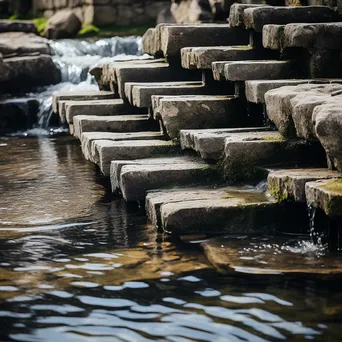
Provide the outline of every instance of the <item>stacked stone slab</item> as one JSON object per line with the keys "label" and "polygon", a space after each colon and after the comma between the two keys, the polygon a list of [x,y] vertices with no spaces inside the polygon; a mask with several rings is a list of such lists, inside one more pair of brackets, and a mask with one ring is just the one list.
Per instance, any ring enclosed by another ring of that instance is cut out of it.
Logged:
{"label": "stacked stone slab", "polygon": [[[291,84],[300,87],[316,89],[331,89],[319,93],[321,105],[329,105],[322,113],[317,113],[312,124],[316,125],[323,120],[326,111],[335,112],[331,105],[324,102],[327,96],[335,97],[334,104],[339,101],[339,80],[325,80],[323,85],[300,68],[294,68],[297,64],[296,55],[282,54],[283,49],[270,49],[262,46],[262,29],[268,25],[285,25],[294,22],[331,22],[338,19],[336,12],[325,7],[290,8],[259,6],[233,5],[231,11],[230,25],[203,24],[199,25],[160,25],[147,31],[143,39],[143,51],[151,55],[151,59],[117,62],[96,67],[91,72],[95,77],[103,95],[110,93],[113,99],[91,99],[78,95],[73,98],[59,97],[55,106],[61,115],[63,111],[76,137],[81,139],[83,153],[87,159],[99,165],[103,173],[110,176],[113,192],[121,193],[127,201],[142,201],[148,198],[147,211],[155,224],[161,225],[166,231],[176,234],[198,231],[215,231],[215,224],[220,232],[252,232],[253,223],[263,216],[284,217],[283,205],[267,198],[261,190],[256,197],[252,195],[254,188],[248,188],[247,195],[242,195],[244,188],[226,190],[227,184],[256,181],[272,168],[284,166],[325,167],[324,145],[339,168],[339,154],[334,152],[336,147],[323,142],[323,136],[328,134],[322,129],[311,140],[312,130],[300,135],[284,135],[279,124],[275,124],[279,131],[263,126],[264,118],[259,111],[251,111],[251,104],[267,103],[268,90]],[[273,223],[261,220],[255,227],[255,231],[274,229]],[[331,122],[337,122],[338,115],[330,114]],[[269,118],[274,121],[273,116],[269,112]],[[192,156],[194,150],[199,156]],[[247,215],[251,220],[242,219]],[[170,186],[178,189],[170,191]],[[161,129],[158,133],[158,123]]]}

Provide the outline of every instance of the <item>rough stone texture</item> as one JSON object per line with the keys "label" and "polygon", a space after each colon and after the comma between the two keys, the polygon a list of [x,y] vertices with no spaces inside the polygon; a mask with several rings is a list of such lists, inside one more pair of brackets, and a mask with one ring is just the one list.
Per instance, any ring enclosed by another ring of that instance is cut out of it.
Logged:
{"label": "rough stone texture", "polygon": [[268,190],[273,197],[279,202],[285,201],[292,200],[299,202],[306,202],[305,187],[305,183],[325,179],[329,179],[338,177],[340,175],[336,172],[327,170],[328,169],[283,169],[279,170],[275,170],[270,172],[268,176]]}
{"label": "rough stone texture", "polygon": [[338,180],[330,180],[311,182],[307,183],[305,189],[308,206],[309,205],[313,207],[322,209],[327,215],[332,216],[342,216],[342,180],[340,179]]}
{"label": "rough stone texture", "polygon": [[312,83],[342,83],[342,79],[326,79],[328,80],[322,79],[306,79],[300,80],[285,79],[281,80],[253,80],[245,82],[245,92],[247,101],[254,103],[265,103],[265,95],[268,91],[286,86],[293,86],[301,84]]}
{"label": "rough stone texture", "polygon": [[279,79],[294,78],[296,75],[295,71],[293,68],[293,62],[289,61],[267,60],[262,61],[244,61],[230,62],[225,64],[224,71],[225,80],[232,81],[261,80],[270,80]]}
{"label": "rough stone texture", "polygon": [[279,213],[278,206],[264,197],[263,201],[260,200],[249,202],[248,195],[246,196],[234,197],[234,196],[216,200],[212,199],[188,201],[172,203],[167,203],[161,206],[161,214],[162,224],[164,231],[175,235],[199,233],[250,233],[271,231],[275,228],[270,218]]}
{"label": "rough stone texture", "polygon": [[0,20],[0,32],[21,32],[37,34],[37,30],[33,21],[27,20]]}
{"label": "rough stone texture", "polygon": [[214,128],[227,127],[237,125],[239,121],[239,115],[237,103],[237,99],[231,96],[188,96],[180,97],[165,97],[161,98],[158,111],[154,110],[155,117],[160,118],[170,139],[178,139],[180,130],[183,129],[195,129]]}
{"label": "rough stone texture", "polygon": [[222,61],[228,61],[251,60],[266,58],[268,52],[263,50],[254,49],[250,46],[246,45],[247,46],[221,46],[203,47],[199,47],[183,48],[181,51],[182,67],[188,69],[211,69],[213,62]]}
{"label": "rough stone texture", "polygon": [[73,118],[78,115],[95,115],[102,116],[111,115],[130,114],[134,114],[134,109],[129,105],[125,103],[120,99],[106,99],[102,100],[80,101],[65,101],[65,109],[66,116],[60,115],[62,123],[63,122],[73,123]]}
{"label": "rough stone texture", "polygon": [[154,123],[150,121],[147,115],[139,115],[105,116],[85,116],[79,115],[74,118],[74,135],[78,138],[80,138],[83,132],[128,132],[149,131],[158,130],[158,126]]}
{"label": "rough stone texture", "polygon": [[132,140],[145,140],[162,139],[163,135],[159,132],[140,132],[122,133],[100,132],[86,132],[81,135],[81,146],[83,154],[86,159],[95,163],[99,162],[97,151],[93,142],[101,140],[113,141]]}
{"label": "rough stone texture", "polygon": [[121,167],[120,186],[123,196],[126,201],[131,201],[144,200],[148,190],[157,189],[165,187],[184,185],[189,185],[197,183],[203,183],[209,180],[212,180],[213,175],[212,167],[203,163],[198,162],[198,163],[167,164],[155,165],[128,165]]}
{"label": "rough stone texture", "polygon": [[82,24],[79,18],[74,14],[72,10],[64,10],[56,13],[47,21],[46,26],[44,32],[44,36],[49,39],[70,38],[74,37],[78,33],[81,28]]}
{"label": "rough stone texture", "polygon": [[111,92],[107,91],[82,91],[80,92],[57,92],[53,93],[52,98],[52,108],[54,113],[59,113],[59,101],[79,101],[96,100],[113,99],[115,95]]}
{"label": "rough stone texture", "polygon": [[188,201],[208,199],[215,200],[224,198],[229,190],[229,188],[222,188],[216,189],[210,188],[206,188],[202,186],[203,187],[184,188],[178,189],[156,190],[147,192],[145,208],[147,216],[153,225],[157,227],[161,227],[161,215],[160,211],[161,205],[168,203],[175,203],[179,202]]}
{"label": "rough stone texture", "polygon": [[261,139],[264,137],[268,139],[271,137],[279,137],[278,133],[271,131],[267,131],[267,127],[263,127],[259,128],[246,128],[224,129],[214,129],[192,130],[181,130],[180,135],[180,141],[182,149],[191,149],[197,152],[203,160],[219,160],[222,156],[224,149],[226,138],[232,138],[238,140],[248,140]]}
{"label": "rough stone texture", "polygon": [[[285,136],[290,136],[294,137],[298,135],[310,139],[314,138],[313,135],[312,112],[315,106],[323,102],[333,100],[330,95],[331,93],[342,88],[340,84],[312,84],[303,84],[295,86],[287,86],[271,90],[265,94],[265,101],[267,110],[267,114],[269,118],[277,127],[280,133]],[[294,113],[294,106],[296,109],[296,113]],[[298,97],[298,102],[294,99]],[[298,127],[298,133],[296,130]]]}
{"label": "rough stone texture", "polygon": [[99,140],[94,142],[95,149],[97,149],[99,158],[99,166],[102,172],[105,176],[109,176],[110,172],[110,165],[112,160],[133,160],[139,158],[152,158],[150,157],[166,154],[176,153],[178,145],[170,141],[160,140],[133,140],[119,141]]}
{"label": "rough stone texture", "polygon": [[36,56],[24,56],[7,58],[3,59],[3,63],[0,66],[0,88],[3,92],[20,91],[32,89],[34,87],[60,83],[61,77],[61,72],[52,60],[51,56],[47,55],[38,55]]}
{"label": "rough stone texture", "polygon": [[329,103],[318,106],[314,109],[312,118],[314,125],[315,133],[320,142],[323,146],[327,154],[330,166],[331,167],[336,167],[342,173],[342,115],[341,111],[342,101],[342,96],[336,96],[336,99],[333,100],[333,103]]}
{"label": "rough stone texture", "polygon": [[300,48],[324,50],[342,50],[342,22],[335,22],[333,23],[320,23],[304,24],[300,23],[284,25],[266,25],[263,29],[263,43],[265,48],[277,49],[294,48]]}
{"label": "rough stone texture", "polygon": [[118,90],[116,72],[116,68],[125,66],[130,67],[133,65],[144,65],[154,63],[165,63],[165,59],[149,59],[142,57],[137,58],[127,57],[127,59],[113,62],[114,63],[107,63],[99,65],[89,70],[90,74],[95,77],[97,83],[101,91],[102,90],[110,90],[117,95],[118,94]]}
{"label": "rough stone texture", "polygon": [[267,137],[262,137],[258,139],[250,140],[246,139],[242,140],[234,136],[226,139],[225,144],[223,164],[223,171],[225,179],[228,183],[232,183],[240,181],[253,180],[258,176],[258,167],[268,165],[268,166],[275,165],[319,165],[323,166],[325,162],[324,152],[319,144],[311,144],[301,140],[283,140],[277,131]]}
{"label": "rough stone texture", "polygon": [[188,76],[189,75],[189,80],[193,79],[193,75],[190,75],[188,71],[177,68],[175,69],[171,67],[166,63],[150,63],[142,65],[143,64],[130,64],[122,63],[122,65],[118,65],[115,69],[115,76],[116,80],[113,82],[117,84],[118,92],[119,96],[123,99],[125,99],[125,83],[130,82],[161,82],[178,81],[187,80]]}
{"label": "rough stone texture", "polygon": [[126,165],[171,165],[175,164],[190,165],[198,165],[199,161],[194,158],[186,156],[166,156],[168,157],[149,158],[145,158],[141,159],[141,158],[134,160],[119,160],[121,161],[116,160],[111,162],[110,176],[111,180],[112,191],[118,193],[120,192],[121,172],[122,168]]}
{"label": "rough stone texture", "polygon": [[198,25],[165,25],[160,27],[160,45],[164,56],[168,58],[173,58],[180,59],[180,50],[185,47],[202,46],[234,45],[247,45],[249,40],[248,36],[248,32],[237,28],[232,28],[228,25],[222,24],[202,24]]}
{"label": "rough stone texture", "polygon": [[245,27],[253,29],[258,32],[262,32],[263,26],[269,24],[283,25],[291,23],[315,23],[336,22],[340,20],[339,14],[329,7],[321,6],[288,7],[280,7],[266,6],[268,7],[247,8],[243,14]]}
{"label": "rough stone texture", "polygon": [[244,29],[245,29],[244,16],[244,11],[249,8],[255,8],[260,7],[265,5],[240,4],[236,3],[235,3],[230,7],[229,22],[230,26],[233,27],[240,27]]}
{"label": "rough stone texture", "polygon": [[21,55],[41,54],[48,55],[50,54],[50,50],[44,38],[38,36],[32,33],[14,32],[8,32],[4,33],[0,33],[0,53],[5,57],[13,57]]}
{"label": "rough stone texture", "polygon": [[[171,82],[157,83],[154,85],[156,83],[137,83],[133,85],[131,93],[132,95],[131,104],[139,108],[150,107],[152,106],[152,102],[151,97],[154,95],[173,95],[171,96],[180,95],[180,96],[187,95],[194,95],[209,94],[213,91],[208,87],[204,86],[201,82]],[[129,84],[130,83],[126,83],[126,89]],[[127,90],[126,95],[127,97]]]}

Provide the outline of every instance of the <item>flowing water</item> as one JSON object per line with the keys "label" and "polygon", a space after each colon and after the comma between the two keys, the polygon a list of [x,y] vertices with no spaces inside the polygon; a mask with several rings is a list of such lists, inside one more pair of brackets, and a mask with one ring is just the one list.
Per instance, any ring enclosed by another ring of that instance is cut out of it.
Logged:
{"label": "flowing water", "polygon": [[[41,104],[40,127],[15,137],[0,137],[0,341],[66,341],[253,341],[302,340],[331,341],[341,340],[342,311],[342,296],[339,277],[325,278],[287,272],[288,268],[308,267],[329,269],[336,266],[336,258],[309,241],[293,244],[267,237],[225,239],[219,246],[230,246],[231,256],[235,266],[227,272],[218,272],[206,258],[199,244],[169,240],[148,223],[140,207],[126,205],[121,198],[114,198],[107,193],[107,185],[94,166],[83,159],[78,142],[72,138],[52,136],[46,128],[51,111],[50,95],[55,90],[97,89],[87,74],[88,68],[99,62],[140,54],[140,40],[129,38],[125,40],[115,39],[95,42],[77,41],[51,42],[56,62],[62,69],[63,83],[40,90],[31,96],[39,97]],[[270,271],[251,274],[248,267],[261,265]]]}

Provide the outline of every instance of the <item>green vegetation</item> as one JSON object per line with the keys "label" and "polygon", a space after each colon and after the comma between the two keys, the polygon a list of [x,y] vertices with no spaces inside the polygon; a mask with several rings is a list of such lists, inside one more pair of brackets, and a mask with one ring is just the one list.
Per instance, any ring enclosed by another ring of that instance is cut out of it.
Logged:
{"label": "green vegetation", "polygon": [[45,29],[46,24],[47,22],[47,18],[43,17],[39,17],[41,18],[37,18],[33,19],[33,21],[36,27],[39,34],[42,35]]}

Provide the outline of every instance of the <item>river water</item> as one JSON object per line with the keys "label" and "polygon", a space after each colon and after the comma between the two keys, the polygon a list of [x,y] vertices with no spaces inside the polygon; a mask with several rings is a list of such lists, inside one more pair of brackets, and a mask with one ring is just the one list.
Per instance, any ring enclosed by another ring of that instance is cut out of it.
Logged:
{"label": "river water", "polygon": [[[148,223],[142,209],[137,206],[127,206],[121,198],[114,198],[107,192],[108,185],[93,164],[83,160],[78,141],[70,137],[51,136],[48,131],[39,128],[30,133],[35,137],[0,137],[0,341],[66,341],[230,341],[267,341],[288,340],[341,341],[342,309],[342,296],[339,277],[324,279],[319,277],[278,274],[251,274],[242,272],[220,273],[206,260],[200,245],[171,240],[159,233]],[[329,256],[325,251],[299,247],[291,249],[276,264],[281,268],[295,255],[297,264],[313,262],[323,268],[329,266]],[[48,110],[48,93],[55,89],[82,89],[95,87],[85,74],[73,83],[68,75],[65,83],[45,90],[41,98]],[[240,260],[254,259],[267,264],[265,251],[247,255],[249,249],[244,248]],[[81,75],[83,71],[70,63],[65,63],[65,74]],[[265,246],[272,255],[282,255],[273,243]],[[94,51],[96,62],[107,56],[97,56]],[[236,252],[241,253],[240,247],[235,247]]]}

